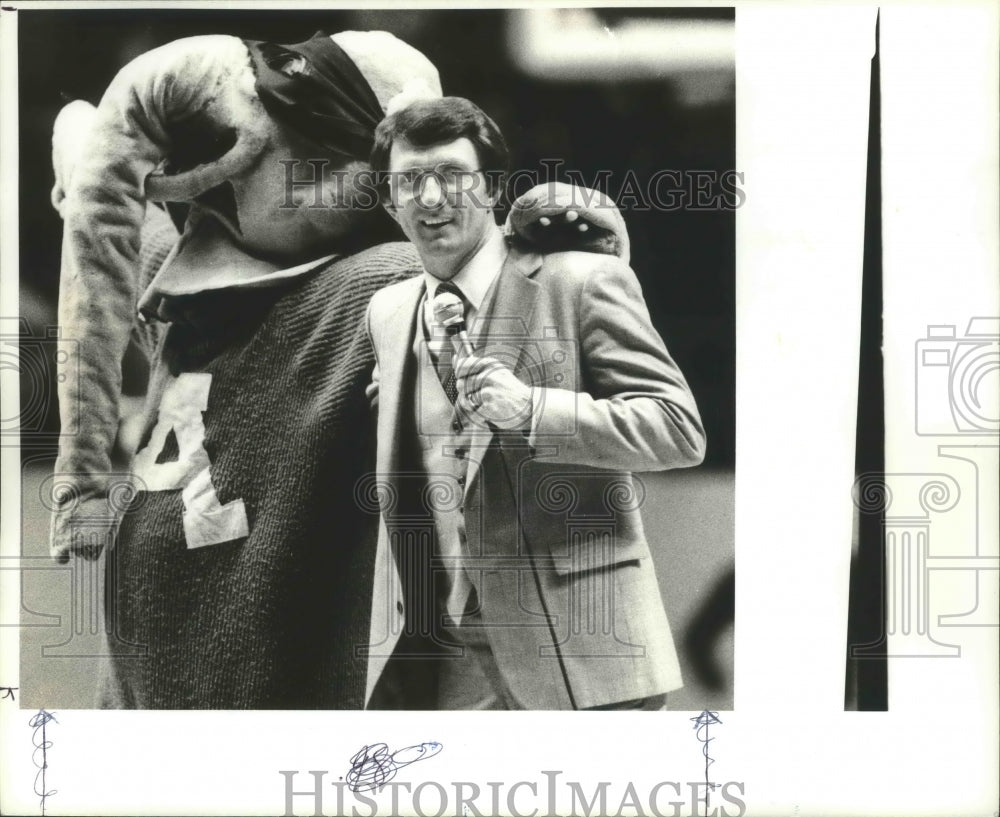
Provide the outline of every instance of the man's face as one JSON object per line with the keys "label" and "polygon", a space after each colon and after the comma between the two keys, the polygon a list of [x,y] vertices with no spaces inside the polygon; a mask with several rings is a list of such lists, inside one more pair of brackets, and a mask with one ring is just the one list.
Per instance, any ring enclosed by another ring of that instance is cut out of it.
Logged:
{"label": "man's face", "polygon": [[454,276],[488,239],[495,224],[492,209],[496,198],[488,196],[485,176],[481,169],[475,147],[469,138],[464,138],[419,149],[404,139],[394,140],[389,156],[390,200],[386,207],[416,248],[429,272],[444,280]]}

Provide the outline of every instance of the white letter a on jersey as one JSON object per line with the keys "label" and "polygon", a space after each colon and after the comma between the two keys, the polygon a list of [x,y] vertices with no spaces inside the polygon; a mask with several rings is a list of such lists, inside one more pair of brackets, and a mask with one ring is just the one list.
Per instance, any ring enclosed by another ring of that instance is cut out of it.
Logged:
{"label": "white letter a on jersey", "polygon": [[[185,508],[183,522],[188,549],[217,544],[248,536],[249,531],[244,501],[238,498],[222,506],[211,479],[209,458],[204,446],[205,429],[202,414],[207,408],[212,375],[208,373],[182,373],[178,377],[169,379],[163,392],[156,425],[147,444],[135,457],[133,467],[134,474],[145,482],[146,489],[152,491],[182,489],[182,500]],[[179,450],[176,461],[156,463],[172,430]]]}

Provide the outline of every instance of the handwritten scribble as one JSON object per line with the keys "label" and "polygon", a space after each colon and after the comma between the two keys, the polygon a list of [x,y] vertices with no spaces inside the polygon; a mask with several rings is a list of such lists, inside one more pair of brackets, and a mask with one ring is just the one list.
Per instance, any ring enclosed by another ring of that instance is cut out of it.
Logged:
{"label": "handwritten scribble", "polygon": [[14,687],[1,686],[0,690],[3,694],[0,700],[8,699],[16,700],[15,692],[20,688]]}
{"label": "handwritten scribble", "polygon": [[54,744],[46,737],[46,725],[50,722],[58,723],[53,714],[41,708],[29,721],[28,725],[33,729],[32,741],[34,748],[32,755],[32,759],[38,771],[34,783],[34,793],[40,797],[41,815],[45,816],[46,799],[56,794],[57,790],[47,788],[46,780],[47,764],[47,751]]}
{"label": "handwritten scribble", "polygon": [[348,786],[353,792],[376,791],[395,777],[399,770],[418,761],[430,758],[441,752],[443,745],[437,742],[426,742],[418,745],[403,748],[391,753],[386,743],[378,743],[362,747],[350,760],[351,766],[346,778]]}
{"label": "handwritten scribble", "polygon": [[697,738],[703,745],[703,755],[705,759],[705,784],[706,788],[704,800],[706,817],[709,813],[710,793],[720,785],[710,781],[709,768],[715,761],[709,754],[709,744],[714,738],[709,737],[708,729],[710,725],[722,723],[716,712],[703,710],[698,717],[689,719],[693,722]]}

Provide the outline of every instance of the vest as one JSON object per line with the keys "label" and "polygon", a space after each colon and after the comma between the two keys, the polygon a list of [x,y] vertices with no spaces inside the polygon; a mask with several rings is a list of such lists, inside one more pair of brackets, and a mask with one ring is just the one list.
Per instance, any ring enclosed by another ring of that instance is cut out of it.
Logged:
{"label": "vest", "polygon": [[[424,501],[434,520],[436,539],[432,568],[433,595],[441,612],[447,611],[453,619],[460,620],[468,599],[471,584],[464,565],[465,527],[462,507],[468,467],[467,455],[473,438],[468,430],[455,423],[455,410],[446,395],[429,353],[425,331],[417,331],[411,352],[417,360],[413,409],[423,474],[427,474],[427,489],[424,495]],[[422,318],[418,326],[424,327]],[[421,302],[420,315],[424,312]]]}

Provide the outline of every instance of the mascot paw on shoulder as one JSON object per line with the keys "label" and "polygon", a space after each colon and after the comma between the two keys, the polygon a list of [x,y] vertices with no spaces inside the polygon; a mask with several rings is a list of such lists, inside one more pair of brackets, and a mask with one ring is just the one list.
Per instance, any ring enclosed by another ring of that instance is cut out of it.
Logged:
{"label": "mascot paw on shoulder", "polygon": [[624,220],[614,201],[602,192],[562,182],[551,182],[533,187],[514,201],[504,227],[504,232],[513,246],[519,250],[546,253],[569,251],[584,251],[616,256],[628,265],[630,258],[630,243]]}

